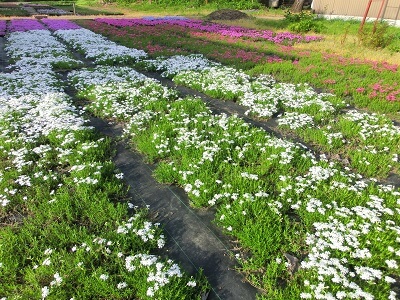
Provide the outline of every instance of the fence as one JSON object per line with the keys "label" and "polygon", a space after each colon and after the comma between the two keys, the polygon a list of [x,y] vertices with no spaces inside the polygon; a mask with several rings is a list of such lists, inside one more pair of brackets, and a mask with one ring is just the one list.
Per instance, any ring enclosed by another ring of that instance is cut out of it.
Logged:
{"label": "fence", "polygon": [[[312,6],[315,13],[326,16],[332,16],[349,17],[362,18],[364,14],[368,4],[369,0],[314,0]],[[400,0],[386,0],[384,4],[382,13],[381,15],[382,19],[396,21],[398,24],[400,20]],[[382,0],[374,0],[372,3],[367,17],[373,19],[377,16],[382,3]]]}

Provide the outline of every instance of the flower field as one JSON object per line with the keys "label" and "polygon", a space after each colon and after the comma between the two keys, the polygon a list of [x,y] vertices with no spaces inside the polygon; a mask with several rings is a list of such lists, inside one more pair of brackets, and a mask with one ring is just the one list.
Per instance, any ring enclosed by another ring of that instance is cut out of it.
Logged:
{"label": "flower field", "polygon": [[[1,225],[0,258],[0,298],[5,299],[152,299],[197,299],[208,286],[201,274],[195,278],[186,274],[177,263],[153,254],[154,250],[164,246],[165,239],[159,224],[150,222],[146,208],[137,208],[126,202],[126,188],[122,182],[123,174],[118,171],[111,161],[112,148],[109,139],[99,136],[87,123],[81,108],[75,107],[71,99],[64,91],[65,84],[57,74],[58,69],[75,68],[83,63],[74,59],[65,45],[59,42],[43,24],[32,20],[14,20],[8,23],[6,50],[11,62],[11,72],[0,74],[1,131],[0,212]],[[122,49],[125,58],[130,49]]]}
{"label": "flower field", "polygon": [[[0,245],[0,278],[6,282],[0,293],[11,300],[16,292],[21,297],[63,299],[93,297],[119,299],[194,299],[209,287],[200,273],[195,279],[184,273],[176,263],[151,254],[154,248],[163,248],[165,241],[160,226],[147,220],[147,210],[134,208],[133,215],[128,215],[129,205],[122,201],[126,193],[119,173],[110,161],[111,149],[110,140],[99,136],[85,124],[86,113],[123,124],[125,138],[155,166],[154,176],[162,183],[179,185],[185,191],[192,206],[214,209],[216,223],[226,235],[239,243],[233,254],[246,278],[260,290],[258,299],[399,299],[400,209],[399,173],[400,129],[383,111],[398,115],[396,88],[390,89],[394,99],[374,98],[374,105],[363,111],[363,98],[358,102],[332,90],[318,93],[309,83],[284,83],[268,72],[268,66],[287,64],[287,57],[278,58],[277,53],[245,48],[230,50],[247,55],[226,60],[203,56],[200,49],[207,49],[208,40],[201,34],[204,47],[189,42],[193,32],[211,32],[214,36],[250,39],[261,39],[275,34],[218,26],[206,26],[187,19],[168,19],[121,20],[103,19],[78,23],[126,44],[134,42],[138,48],[128,48],[68,21],[52,20],[39,21],[13,20],[7,23],[6,50],[11,62],[11,72],[1,74],[1,140],[2,154],[1,179],[2,189],[0,215],[5,226],[0,227],[5,238]],[[167,80],[203,93],[223,103],[234,102],[245,109],[245,113],[213,113],[201,98],[191,96],[181,97],[178,91],[142,74],[139,70],[158,73]],[[182,38],[175,41],[164,36],[161,44],[150,44],[150,36],[159,37],[159,24]],[[88,103],[77,108],[63,90],[68,86],[72,86],[78,98]],[[269,123],[274,134],[248,124],[245,118]],[[290,62],[291,69],[304,62],[295,59]],[[66,81],[60,80],[59,70],[67,71]],[[90,65],[76,59],[75,52],[89,61]],[[8,251],[16,245],[26,245],[14,253]],[[282,41],[267,39],[270,44],[281,46]],[[246,60],[256,52],[260,61]],[[362,68],[372,72],[371,64],[364,62]],[[219,45],[219,50],[229,48],[227,41]],[[397,69],[379,70],[397,75]],[[365,93],[367,86],[354,93]],[[395,83],[387,81],[379,87]]]}

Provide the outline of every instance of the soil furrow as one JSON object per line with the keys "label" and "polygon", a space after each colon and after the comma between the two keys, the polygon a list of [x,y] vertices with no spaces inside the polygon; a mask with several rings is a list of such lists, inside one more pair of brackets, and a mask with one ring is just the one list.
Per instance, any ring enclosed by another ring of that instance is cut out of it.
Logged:
{"label": "soil furrow", "polygon": [[8,64],[8,58],[5,52],[5,48],[4,50],[5,44],[5,38],[1,36],[0,37],[0,72],[6,72],[7,70],[6,68]]}

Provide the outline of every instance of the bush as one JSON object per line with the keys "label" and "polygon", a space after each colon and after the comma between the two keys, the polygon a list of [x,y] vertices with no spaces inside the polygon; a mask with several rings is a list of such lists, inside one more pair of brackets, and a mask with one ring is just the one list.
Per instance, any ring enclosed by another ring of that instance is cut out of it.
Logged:
{"label": "bush", "polygon": [[288,28],[289,30],[300,33],[305,33],[311,31],[317,32],[321,32],[323,26],[322,25],[318,20],[312,13],[303,11],[299,13],[293,13],[288,10],[288,11],[285,12],[285,21],[289,23]]}
{"label": "bush", "polygon": [[362,45],[366,47],[375,49],[380,48],[384,48],[390,45],[393,40],[394,40],[394,36],[392,34],[388,34],[388,30],[389,26],[386,22],[380,22],[376,27],[374,32],[374,29],[368,30],[364,27],[363,30],[359,31],[358,36],[359,40]]}

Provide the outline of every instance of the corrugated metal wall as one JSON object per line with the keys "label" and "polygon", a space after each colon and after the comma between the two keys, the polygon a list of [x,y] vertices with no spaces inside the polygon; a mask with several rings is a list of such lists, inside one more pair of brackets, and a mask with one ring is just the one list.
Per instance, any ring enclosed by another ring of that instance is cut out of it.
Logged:
{"label": "corrugated metal wall", "polygon": [[[368,4],[370,0],[313,0],[313,8],[317,14],[332,15],[348,16],[363,17]],[[400,0],[386,0],[383,10],[384,15],[383,16],[384,19],[399,20],[400,16]],[[372,18],[376,18],[378,14],[382,1],[380,0],[374,0],[371,5],[368,17]]]}

